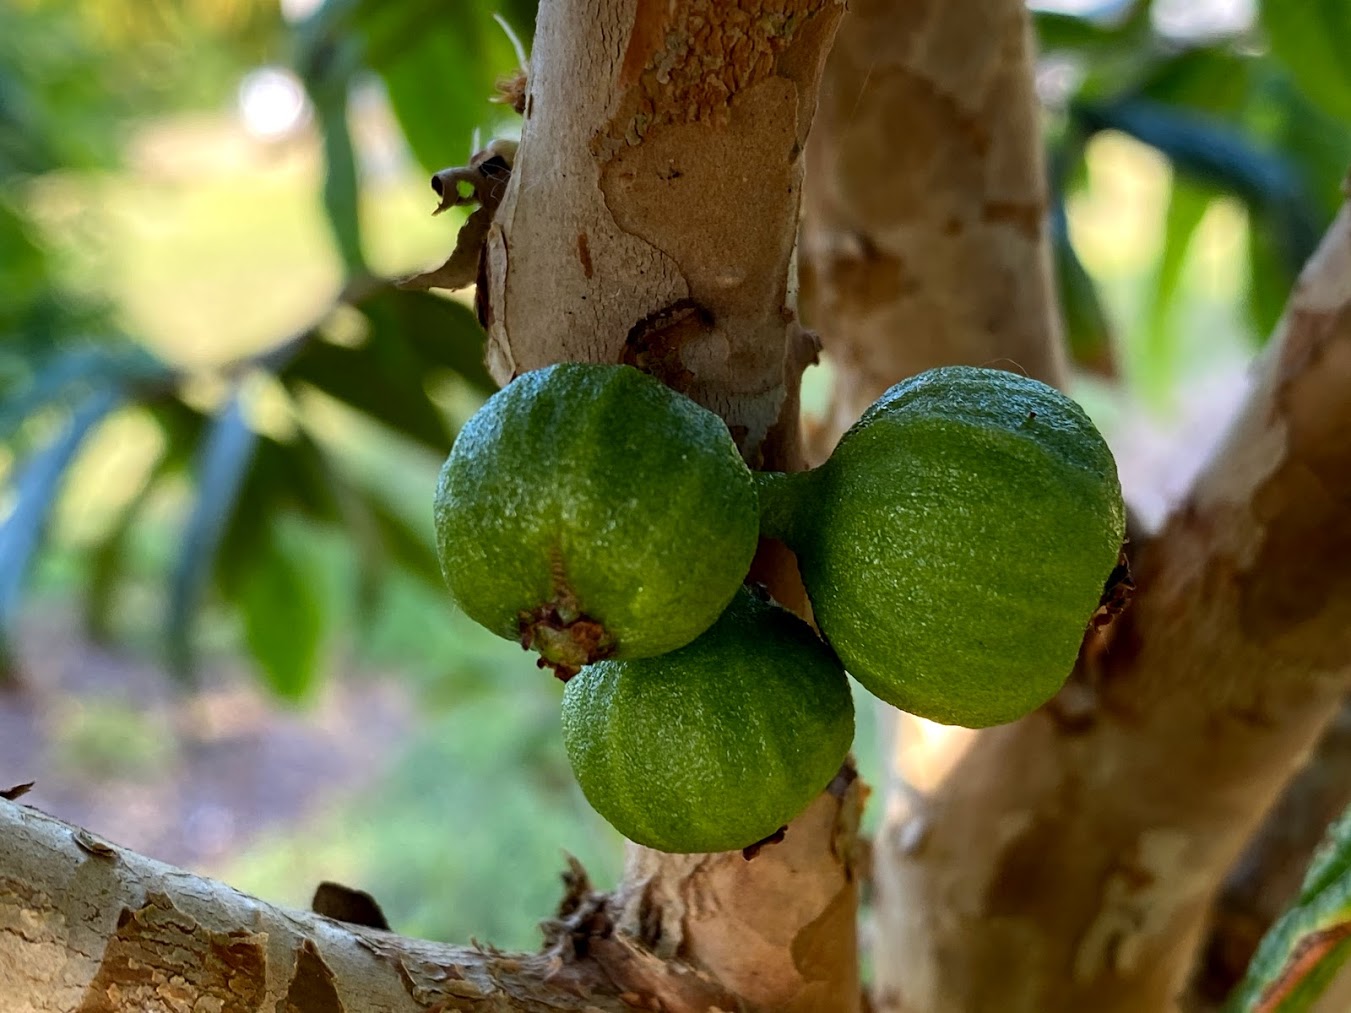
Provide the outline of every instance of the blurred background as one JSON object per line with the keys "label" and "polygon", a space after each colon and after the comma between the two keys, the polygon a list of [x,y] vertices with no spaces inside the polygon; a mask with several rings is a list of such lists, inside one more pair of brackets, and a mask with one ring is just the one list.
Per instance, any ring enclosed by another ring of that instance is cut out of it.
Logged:
{"label": "blurred background", "polygon": [[[434,219],[430,173],[519,128],[511,109],[490,100],[531,42],[531,0],[7,0],[0,8],[0,787],[36,780],[29,802],[157,858],[215,875],[273,901],[303,906],[321,878],[372,891],[400,932],[529,948],[556,898],[563,851],[577,855],[604,886],[618,874],[623,844],[586,806],[569,773],[556,726],[560,687],[519,650],[456,615],[442,588],[430,542],[432,487],[456,429],[491,391],[470,299],[396,291],[387,282],[444,260],[464,215],[457,209]],[[1272,330],[1294,277],[1336,209],[1351,154],[1351,17],[1340,4],[1245,0],[1061,1],[1034,4],[1054,203],[1056,265],[1079,396],[1113,442],[1131,503],[1153,525],[1182,491],[1244,396],[1248,365]],[[862,712],[857,750],[865,778],[881,780],[875,721]],[[824,411],[829,362],[808,372],[804,410]]]}

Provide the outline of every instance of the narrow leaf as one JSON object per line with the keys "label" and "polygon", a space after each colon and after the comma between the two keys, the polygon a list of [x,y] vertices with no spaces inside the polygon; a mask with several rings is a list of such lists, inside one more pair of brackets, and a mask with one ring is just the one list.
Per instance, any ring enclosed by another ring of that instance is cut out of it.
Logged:
{"label": "narrow leaf", "polygon": [[4,642],[12,627],[30,562],[41,541],[65,474],[87,436],[121,401],[122,393],[113,389],[105,389],[96,393],[74,412],[64,432],[26,462],[15,484],[13,508],[0,526],[0,654],[4,653]]}
{"label": "narrow leaf", "polygon": [[1147,309],[1143,323],[1145,329],[1143,345],[1144,371],[1148,385],[1157,396],[1175,376],[1179,334],[1173,324],[1183,272],[1193,238],[1212,202],[1213,194],[1180,178],[1174,178],[1165,217],[1164,235],[1151,302]]}
{"label": "narrow leaf", "polygon": [[1063,201],[1057,200],[1052,207],[1051,222],[1052,248],[1065,335],[1072,360],[1084,370],[1109,378],[1116,376],[1117,368],[1112,329],[1095,283],[1075,251],[1069,233],[1067,216]]}
{"label": "narrow leaf", "polygon": [[1299,273],[1299,268],[1293,264],[1282,239],[1280,226],[1271,215],[1259,211],[1250,215],[1247,239],[1248,289],[1245,306],[1249,323],[1258,342],[1263,344],[1274,331]]}
{"label": "narrow leaf", "polygon": [[1327,838],[1311,864],[1295,905],[1272,927],[1260,945],[1245,976],[1227,1006],[1228,1013],[1302,1013],[1309,1011],[1351,953],[1351,809],[1331,827]]}
{"label": "narrow leaf", "polygon": [[205,590],[222,536],[230,519],[258,439],[245,418],[242,392],[237,390],[211,422],[202,446],[197,468],[197,498],[184,530],[182,546],[172,575],[166,633],[169,663],[177,677],[187,680],[193,676],[195,657],[192,642],[193,624]]}
{"label": "narrow leaf", "polygon": [[337,345],[321,339],[310,342],[278,376],[289,386],[299,383],[309,384],[378,422],[442,454],[448,452],[452,438],[444,420],[422,385],[424,371],[400,331],[384,328],[373,332],[364,344],[355,348]]}
{"label": "narrow leaf", "polygon": [[362,244],[359,217],[359,187],[355,153],[348,123],[348,103],[346,90],[329,89],[311,93],[323,139],[325,174],[323,189],[323,205],[340,256],[348,277],[358,277],[367,273]]}
{"label": "narrow leaf", "polygon": [[319,663],[324,626],[323,596],[318,592],[319,578],[283,549],[274,530],[267,540],[265,551],[244,574],[238,600],[249,650],[266,684],[282,699],[294,702],[303,699],[314,685]]}

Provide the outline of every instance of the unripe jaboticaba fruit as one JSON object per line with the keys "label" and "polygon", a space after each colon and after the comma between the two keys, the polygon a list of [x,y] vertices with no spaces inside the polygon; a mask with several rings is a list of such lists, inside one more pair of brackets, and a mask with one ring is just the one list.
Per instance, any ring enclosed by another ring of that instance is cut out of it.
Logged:
{"label": "unripe jaboticaba fruit", "polygon": [[498,635],[519,641],[565,673],[603,657],[639,658],[683,647],[714,622],[743,580],[757,545],[758,505],[753,480],[721,418],[629,366],[566,363],[526,373],[492,396],[460,432],[441,474],[435,502],[436,535],[443,573],[455,601],[470,617]]}
{"label": "unripe jaboticaba fruit", "polygon": [[666,852],[714,852],[744,848],[769,836],[796,816],[835,777],[852,741],[854,726],[851,692],[841,664],[806,623],[778,605],[743,590],[712,627],[685,648],[657,657],[632,661],[605,661],[586,667],[567,683],[562,710],[564,739],[574,773],[593,808],[630,840]]}
{"label": "unripe jaboticaba fruit", "polygon": [[812,473],[761,478],[765,530],[794,547],[818,625],[849,671],[872,693],[902,709],[942,723],[981,727],[1018,719],[1055,695],[1072,669],[1088,622],[1118,559],[1124,533],[1124,510],[1114,459],[1097,430],[1076,403],[1049,386],[1009,372],[952,366],[927,372],[889,389],[844,436],[828,461]]}

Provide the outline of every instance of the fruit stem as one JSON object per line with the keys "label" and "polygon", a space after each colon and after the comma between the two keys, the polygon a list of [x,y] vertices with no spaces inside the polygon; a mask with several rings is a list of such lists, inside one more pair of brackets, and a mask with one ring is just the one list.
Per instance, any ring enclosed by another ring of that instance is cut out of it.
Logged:
{"label": "fruit stem", "polygon": [[758,471],[754,473],[760,507],[760,528],[762,536],[782,541],[792,547],[795,541],[797,503],[801,493],[800,483],[809,473],[790,473]]}

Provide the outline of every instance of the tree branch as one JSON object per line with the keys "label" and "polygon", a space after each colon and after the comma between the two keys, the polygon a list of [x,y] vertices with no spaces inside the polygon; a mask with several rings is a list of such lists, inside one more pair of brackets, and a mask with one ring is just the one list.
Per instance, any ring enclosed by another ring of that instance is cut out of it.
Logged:
{"label": "tree branch", "polygon": [[[950,0],[947,4],[865,0],[851,6],[828,61],[820,109],[810,144],[801,255],[803,304],[836,369],[833,417],[811,442],[814,457],[823,458],[843,430],[890,384],[934,366],[958,363],[1006,367],[1063,387],[1065,369],[1052,283],[1045,168],[1033,81],[1029,18],[1022,0]],[[937,735],[920,720],[886,709],[893,750],[882,841],[902,839],[917,826],[905,822],[912,801],[941,782],[972,736],[950,728]],[[924,918],[883,874],[876,881],[875,991],[885,1009],[913,986],[914,963],[895,956],[916,939],[907,926]],[[876,862],[889,860],[883,847]]]}
{"label": "tree branch", "polygon": [[793,315],[787,303],[787,273],[797,225],[803,151],[815,107],[820,73],[844,4],[839,0],[793,0],[770,7],[755,0],[606,0],[601,4],[561,0],[541,6],[521,142],[507,193],[487,240],[490,364],[499,381],[554,361],[634,361],[723,416],[751,461],[777,416],[785,393],[785,350]]}
{"label": "tree branch", "polygon": [[1110,641],[1072,687],[1074,708],[1051,706],[1018,723],[984,732],[936,791],[908,814],[903,833],[878,843],[877,874],[900,972],[882,1007],[911,1010],[1112,1011],[1175,1009],[1213,896],[1251,833],[1338,710],[1351,672],[1351,396],[1351,212],[1344,208],[1302,276],[1277,335],[1260,361],[1257,387],[1240,419],[1177,513],[1139,555],[1135,603],[1109,632]]}
{"label": "tree branch", "polygon": [[735,998],[698,972],[660,959],[614,932],[606,898],[590,892],[579,866],[572,867],[567,897],[541,954],[513,954],[413,940],[263,903],[223,885],[136,855],[37,811],[0,800],[0,991],[6,1010],[21,1013],[175,1013],[187,1009],[245,1013],[274,1009],[302,1013],[424,1013],[428,1010],[541,1013],[563,1010],[631,1011],[641,1007],[702,1013],[711,1007],[734,1008]]}
{"label": "tree branch", "polygon": [[[794,400],[807,356],[788,292],[788,270],[798,222],[803,156],[824,61],[844,7],[842,0],[736,0],[559,0],[541,6],[520,143],[508,188],[488,234],[485,254],[489,364],[499,381],[559,360],[629,362],[721,414],[751,465],[800,465]],[[632,848],[616,901],[624,913],[619,927],[662,953],[695,962],[751,1007],[853,1011],[858,1004],[853,843],[863,791],[856,785],[825,795],[789,826],[786,838],[748,862],[742,855],[672,856]],[[786,604],[803,600],[791,556],[766,544],[754,572]]]}

